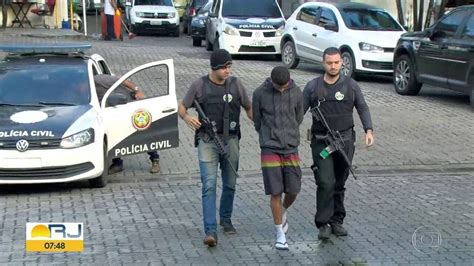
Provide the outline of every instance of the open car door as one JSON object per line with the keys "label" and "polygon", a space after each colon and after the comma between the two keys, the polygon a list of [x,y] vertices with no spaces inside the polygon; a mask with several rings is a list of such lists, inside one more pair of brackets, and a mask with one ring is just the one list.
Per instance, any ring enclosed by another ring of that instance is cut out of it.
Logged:
{"label": "open car door", "polygon": [[[130,71],[124,75],[107,91],[102,100],[101,105],[108,143],[107,144],[109,158],[113,158],[125,156],[152,151],[178,147],[179,142],[177,104],[174,69],[173,61],[170,59],[161,61],[153,62],[140,66]],[[145,95],[145,99],[135,100],[113,106],[107,106],[110,97],[111,100],[121,92],[130,93],[121,84],[126,80],[131,81],[136,84]]]}

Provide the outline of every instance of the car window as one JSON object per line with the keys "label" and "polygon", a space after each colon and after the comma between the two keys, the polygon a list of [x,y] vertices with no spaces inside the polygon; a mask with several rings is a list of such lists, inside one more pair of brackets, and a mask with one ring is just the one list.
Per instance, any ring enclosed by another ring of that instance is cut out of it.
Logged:
{"label": "car window", "polygon": [[308,23],[312,24],[316,24],[317,19],[318,7],[305,7],[301,9],[296,18],[298,20]]}
{"label": "car window", "polygon": [[173,6],[172,0],[135,0],[135,5],[154,5],[169,6]]}
{"label": "car window", "polygon": [[444,18],[436,25],[434,38],[449,38],[454,36],[459,26],[463,20],[468,11],[464,10],[461,10],[459,11],[455,11]]}
{"label": "car window", "polygon": [[379,9],[354,9],[346,8],[341,10],[341,14],[344,22],[348,28],[355,30],[361,30],[384,31],[403,31],[400,25],[388,13],[383,10]]}
{"label": "car window", "polygon": [[474,40],[474,14],[472,14],[467,22],[467,23],[462,33],[462,39],[470,40]]}
{"label": "car window", "polygon": [[224,4],[222,10],[222,16],[227,17],[258,17],[281,18],[282,15],[278,6],[275,0],[257,0],[259,1],[251,0],[227,0]]}
{"label": "car window", "polygon": [[44,65],[31,64],[27,65],[22,65],[0,66],[0,103],[19,104],[60,103],[78,105],[84,105],[90,103],[90,87],[89,83],[87,65]]}
{"label": "car window", "polygon": [[327,8],[322,8],[321,14],[317,25],[321,27],[323,27],[328,24],[330,24],[337,25],[337,21],[333,11]]}

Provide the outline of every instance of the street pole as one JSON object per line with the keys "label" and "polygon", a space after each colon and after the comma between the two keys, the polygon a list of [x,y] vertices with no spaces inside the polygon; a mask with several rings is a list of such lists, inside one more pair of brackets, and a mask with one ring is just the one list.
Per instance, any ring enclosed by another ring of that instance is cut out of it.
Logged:
{"label": "street pole", "polygon": [[84,0],[82,0],[83,4],[83,23],[84,31],[84,35],[87,36],[87,23],[86,14],[87,16],[86,11],[87,13],[86,1]]}

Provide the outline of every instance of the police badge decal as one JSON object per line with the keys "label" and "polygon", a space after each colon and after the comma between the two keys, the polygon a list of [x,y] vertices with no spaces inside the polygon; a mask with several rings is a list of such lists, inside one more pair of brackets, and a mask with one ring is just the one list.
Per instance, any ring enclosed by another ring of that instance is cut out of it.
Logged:
{"label": "police badge decal", "polygon": [[344,94],[340,93],[342,92],[337,92],[335,95],[336,100],[340,101],[344,99]]}

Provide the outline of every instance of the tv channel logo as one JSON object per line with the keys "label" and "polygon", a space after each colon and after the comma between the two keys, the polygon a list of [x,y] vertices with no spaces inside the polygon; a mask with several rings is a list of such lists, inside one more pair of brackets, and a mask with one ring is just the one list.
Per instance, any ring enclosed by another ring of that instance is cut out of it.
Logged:
{"label": "tv channel logo", "polygon": [[26,252],[82,252],[84,247],[83,242],[84,237],[83,230],[83,223],[26,223]]}
{"label": "tv channel logo", "polygon": [[441,247],[442,241],[442,237],[440,231],[435,228],[431,226],[421,226],[415,230],[412,236],[412,242],[413,246],[418,252],[426,254],[436,252]]}

